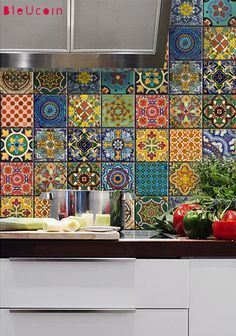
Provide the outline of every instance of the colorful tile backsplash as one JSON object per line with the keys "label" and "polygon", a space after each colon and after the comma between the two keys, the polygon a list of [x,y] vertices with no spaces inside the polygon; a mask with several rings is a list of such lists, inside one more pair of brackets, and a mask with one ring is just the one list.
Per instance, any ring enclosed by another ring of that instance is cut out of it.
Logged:
{"label": "colorful tile backsplash", "polygon": [[236,156],[236,61],[235,52],[236,2],[232,0],[172,0],[171,23],[166,61],[163,69],[37,69],[33,70],[13,69],[0,69],[1,170],[1,216],[45,217],[49,215],[49,204],[38,197],[42,191],[70,188],[76,190],[133,190],[137,196],[134,209],[130,204],[126,203],[126,229],[144,229],[153,222],[153,218],[167,209],[168,205],[173,206],[185,201],[196,192],[198,185],[198,177],[194,169],[194,163],[205,157],[223,158]]}

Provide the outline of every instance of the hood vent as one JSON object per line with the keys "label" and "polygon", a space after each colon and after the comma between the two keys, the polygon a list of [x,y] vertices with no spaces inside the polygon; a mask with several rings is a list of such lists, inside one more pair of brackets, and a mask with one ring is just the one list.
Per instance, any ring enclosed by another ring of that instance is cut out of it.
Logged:
{"label": "hood vent", "polygon": [[169,23],[171,0],[45,0],[41,1],[35,0],[0,0],[0,67],[97,67],[162,67],[164,62]]}

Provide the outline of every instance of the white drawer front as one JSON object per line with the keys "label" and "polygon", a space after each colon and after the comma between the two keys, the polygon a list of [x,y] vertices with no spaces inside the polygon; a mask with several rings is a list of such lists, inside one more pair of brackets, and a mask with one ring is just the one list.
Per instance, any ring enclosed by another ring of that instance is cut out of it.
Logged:
{"label": "white drawer front", "polygon": [[156,259],[151,260],[137,260],[136,263],[135,284],[136,300],[136,308],[188,308],[189,304],[189,260]]}
{"label": "white drawer front", "polygon": [[134,286],[135,260],[129,259],[117,259],[113,260],[109,259],[87,260],[79,259],[72,261],[51,261],[47,260],[41,261],[20,260],[14,261],[0,259],[0,307],[5,308],[23,307],[24,308],[53,308],[55,307],[64,308],[127,308],[134,307]]}
{"label": "white drawer front", "polygon": [[81,312],[30,312],[10,312],[7,310],[0,310],[0,334],[5,336],[36,336],[49,335],[66,336],[64,335],[73,336],[83,335],[90,336],[121,336],[151,336],[155,335],[166,336],[187,336],[187,323],[188,317],[187,310],[139,310],[135,312],[130,311],[122,312],[89,312],[85,313]]}

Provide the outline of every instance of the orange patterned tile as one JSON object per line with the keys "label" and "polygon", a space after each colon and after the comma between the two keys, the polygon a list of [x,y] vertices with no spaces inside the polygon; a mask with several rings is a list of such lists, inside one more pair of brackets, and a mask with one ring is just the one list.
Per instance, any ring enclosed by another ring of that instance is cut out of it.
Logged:
{"label": "orange patterned tile", "polygon": [[195,130],[189,130],[191,129],[185,130],[182,129],[178,130],[170,130],[170,161],[176,162],[181,161],[200,161],[202,158],[202,131],[194,129]]}
{"label": "orange patterned tile", "polygon": [[33,95],[2,95],[0,107],[1,111],[1,127],[33,127]]}

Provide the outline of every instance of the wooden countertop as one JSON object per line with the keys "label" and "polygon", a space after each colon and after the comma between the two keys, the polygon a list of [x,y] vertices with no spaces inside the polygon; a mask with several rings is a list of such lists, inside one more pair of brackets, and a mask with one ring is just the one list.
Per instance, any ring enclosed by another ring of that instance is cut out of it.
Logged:
{"label": "wooden countertop", "polygon": [[2,239],[0,235],[0,258],[19,257],[33,258],[48,257],[103,257],[107,258],[111,257],[120,258],[118,257],[129,258],[188,258],[200,257],[209,258],[236,258],[236,241],[204,240],[191,240],[186,238],[176,239],[121,239],[117,241],[111,240],[90,240],[64,239],[8,239]]}

